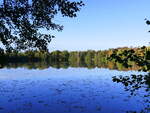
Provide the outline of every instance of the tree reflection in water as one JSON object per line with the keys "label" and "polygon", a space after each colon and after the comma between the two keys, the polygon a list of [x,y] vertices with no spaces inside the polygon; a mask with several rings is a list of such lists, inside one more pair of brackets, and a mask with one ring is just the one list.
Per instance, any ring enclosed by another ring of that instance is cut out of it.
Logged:
{"label": "tree reflection in water", "polygon": [[[115,76],[112,78],[113,82],[114,82],[123,84],[125,91],[129,92],[130,94],[129,98],[130,97],[135,96],[139,96],[143,98],[143,100],[141,101],[143,101],[145,106],[144,109],[143,109],[140,111],[128,111],[125,113],[150,113],[150,73],[149,73],[145,75],[139,74],[141,75],[122,76],[117,77]],[[143,88],[144,90],[144,91],[142,94],[141,91]]]}

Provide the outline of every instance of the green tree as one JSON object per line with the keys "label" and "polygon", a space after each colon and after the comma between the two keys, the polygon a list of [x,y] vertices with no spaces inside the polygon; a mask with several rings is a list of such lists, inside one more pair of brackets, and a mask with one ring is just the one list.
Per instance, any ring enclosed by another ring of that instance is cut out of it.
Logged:
{"label": "green tree", "polygon": [[55,61],[56,62],[60,61],[61,57],[61,51],[57,51],[59,50],[55,51],[54,51],[50,53],[51,58],[50,56],[51,61]]}
{"label": "green tree", "polygon": [[69,52],[67,51],[62,51],[61,54],[61,59],[62,61],[66,61],[67,62],[69,58]]}
{"label": "green tree", "polygon": [[94,67],[94,63],[95,51],[93,51],[89,50],[88,52],[87,50],[87,53],[85,57],[85,63],[86,63],[88,67]]}

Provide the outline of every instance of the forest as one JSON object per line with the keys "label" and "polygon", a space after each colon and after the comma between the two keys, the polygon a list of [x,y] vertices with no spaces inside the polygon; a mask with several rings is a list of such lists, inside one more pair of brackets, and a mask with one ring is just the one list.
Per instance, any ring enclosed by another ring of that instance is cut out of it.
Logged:
{"label": "forest", "polygon": [[60,50],[50,52],[40,51],[35,51],[37,50],[31,51],[21,52],[13,51],[8,53],[7,51],[1,50],[0,59],[1,68],[2,67],[6,66],[7,67],[17,67],[21,66],[31,68],[37,68],[41,69],[51,67],[59,68],[78,67],[96,68],[95,67],[101,68],[105,68],[123,70],[136,70],[149,71],[150,66],[147,64],[149,64],[150,56],[150,47],[142,46],[144,47],[131,48],[125,47],[113,49],[105,50],[93,51],[95,50],[81,51],[58,51]]}

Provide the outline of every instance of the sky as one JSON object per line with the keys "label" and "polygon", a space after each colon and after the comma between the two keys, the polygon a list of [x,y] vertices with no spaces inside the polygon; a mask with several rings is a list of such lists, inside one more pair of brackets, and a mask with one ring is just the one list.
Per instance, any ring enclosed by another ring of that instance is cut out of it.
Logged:
{"label": "sky", "polygon": [[102,50],[112,48],[122,47],[126,46],[130,47],[134,47],[146,45],[149,45],[150,39],[150,33],[147,32],[150,28],[150,26],[146,25],[144,20],[145,18],[149,18],[150,20],[150,10],[149,3],[150,5],[150,0],[84,0],[82,1],[86,4],[85,5],[78,14],[78,17],[73,19],[67,18],[57,18],[55,21],[60,24],[64,25],[64,30],[61,32],[51,32],[57,37],[53,39],[49,46],[49,50],[51,51],[56,50],[67,50],[71,51],[78,50]]}
{"label": "sky", "polygon": [[[145,45],[149,45],[150,39],[150,33],[147,32],[150,30],[150,26],[146,25],[144,20],[145,18],[150,19],[150,0],[82,0],[85,4],[86,5],[82,7],[81,11],[77,13],[79,15],[75,18],[65,18],[58,16],[55,20],[55,22],[64,26],[64,30],[62,32],[52,31],[51,30],[52,34],[56,36],[56,38],[52,39],[52,40],[48,47],[50,51],[59,50],[77,51],[90,50],[102,50],[111,48],[124,47],[136,47]],[[70,1],[74,1],[76,0],[72,0]]]}

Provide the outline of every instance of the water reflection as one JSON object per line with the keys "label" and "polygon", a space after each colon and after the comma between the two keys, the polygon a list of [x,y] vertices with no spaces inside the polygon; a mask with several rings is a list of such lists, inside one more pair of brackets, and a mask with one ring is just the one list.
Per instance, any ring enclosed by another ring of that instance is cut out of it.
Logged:
{"label": "water reflection", "polygon": [[[121,64],[107,61],[107,62],[92,63],[76,62],[39,62],[17,63],[10,63],[1,65],[0,80],[0,113],[150,113],[150,72],[144,76],[142,72],[132,71],[127,70],[139,70],[138,66],[134,65],[132,66],[134,67],[126,68]],[[123,71],[116,71],[118,70],[125,70]],[[85,66],[87,68],[81,68]],[[121,74],[123,76],[117,76]],[[131,73],[133,74],[128,77]]]}
{"label": "water reflection", "polygon": [[10,63],[0,64],[0,68],[17,68],[21,67],[29,69],[46,69],[50,67],[57,68],[55,69],[59,69],[61,68],[66,69],[70,67],[76,68],[79,67],[77,68],[82,68],[82,67],[90,69],[99,68],[107,68],[113,70],[119,70],[123,71],[122,70],[126,71],[131,70],[138,70],[140,69],[139,66],[138,66],[135,64],[134,63],[132,67],[128,67],[128,68],[121,64],[121,63],[109,61],[95,62],[85,62],[81,61],[77,62],[59,62],[61,61],[55,62],[46,62],[42,61],[44,62],[24,62]]}

